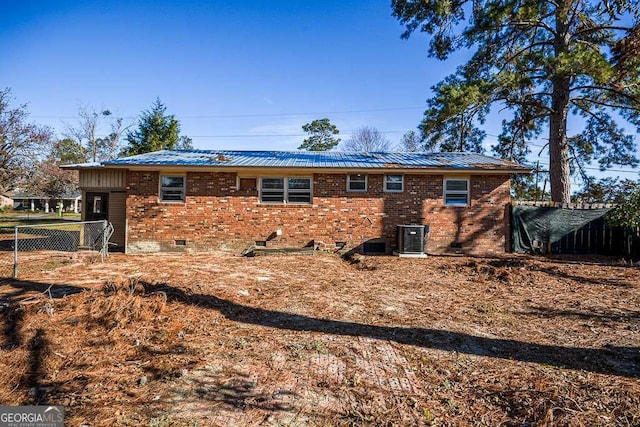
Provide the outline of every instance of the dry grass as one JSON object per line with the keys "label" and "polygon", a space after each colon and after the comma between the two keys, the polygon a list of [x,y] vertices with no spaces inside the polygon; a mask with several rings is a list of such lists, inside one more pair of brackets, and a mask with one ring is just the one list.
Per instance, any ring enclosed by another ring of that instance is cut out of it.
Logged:
{"label": "dry grass", "polygon": [[19,280],[0,284],[0,404],[58,403],[66,406],[68,423],[99,425],[514,425],[640,425],[640,269],[614,260],[516,257],[498,258],[439,257],[415,260],[386,257],[363,257],[347,262],[330,255],[241,258],[224,254],[210,255],[183,255],[113,256],[104,264],[71,257],[49,268],[32,265]]}

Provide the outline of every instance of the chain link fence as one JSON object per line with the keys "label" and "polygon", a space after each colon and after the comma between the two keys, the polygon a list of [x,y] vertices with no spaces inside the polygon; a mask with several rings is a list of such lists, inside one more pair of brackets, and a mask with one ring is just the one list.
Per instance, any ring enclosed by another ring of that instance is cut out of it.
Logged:
{"label": "chain link fence", "polygon": [[16,226],[13,236],[3,235],[0,241],[0,277],[7,277],[18,278],[19,272],[50,269],[72,260],[70,253],[82,251],[93,252],[104,260],[108,253],[109,239],[113,233],[113,227],[107,220],[100,221],[70,222],[59,223]]}

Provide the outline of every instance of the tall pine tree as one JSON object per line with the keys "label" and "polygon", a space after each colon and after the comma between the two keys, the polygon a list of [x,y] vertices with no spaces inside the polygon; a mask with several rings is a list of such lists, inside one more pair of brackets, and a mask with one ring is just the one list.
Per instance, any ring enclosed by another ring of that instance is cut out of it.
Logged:
{"label": "tall pine tree", "polygon": [[[416,30],[430,34],[428,55],[444,61],[454,51],[466,49],[473,53],[471,59],[436,87],[422,126],[425,136],[467,117],[476,117],[474,125],[483,121],[492,105],[508,112],[508,118],[503,121],[503,131],[493,151],[503,156],[522,161],[529,152],[529,144],[547,130],[548,134],[549,168],[552,199],[561,203],[570,202],[570,167],[580,168],[586,163],[597,161],[602,169],[615,165],[637,165],[634,137],[622,129],[620,123],[625,121],[640,130],[640,56],[634,54],[640,44],[640,4],[635,0],[392,0],[393,13],[406,27],[405,38]],[[448,129],[460,132],[454,125]]]}
{"label": "tall pine tree", "polygon": [[340,133],[338,129],[335,125],[331,124],[328,118],[314,120],[302,126],[303,131],[309,134],[309,137],[305,139],[297,149],[311,151],[327,151],[336,147],[339,143],[340,139],[334,136]]}

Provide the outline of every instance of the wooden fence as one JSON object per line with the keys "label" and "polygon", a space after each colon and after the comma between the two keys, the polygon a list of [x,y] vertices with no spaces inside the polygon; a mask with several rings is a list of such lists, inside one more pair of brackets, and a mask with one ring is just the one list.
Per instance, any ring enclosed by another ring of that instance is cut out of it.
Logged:
{"label": "wooden fence", "polygon": [[604,218],[600,218],[590,222],[579,229],[566,235],[558,242],[551,244],[551,253],[564,254],[597,254],[615,256],[623,256],[638,259],[640,258],[640,230],[629,227],[618,227],[608,225]]}

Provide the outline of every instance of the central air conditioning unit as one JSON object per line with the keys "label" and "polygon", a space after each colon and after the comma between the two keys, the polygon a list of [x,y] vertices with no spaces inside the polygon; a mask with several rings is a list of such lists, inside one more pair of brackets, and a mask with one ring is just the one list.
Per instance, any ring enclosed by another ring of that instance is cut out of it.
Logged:
{"label": "central air conditioning unit", "polygon": [[422,257],[426,256],[424,251],[425,241],[425,236],[428,231],[429,227],[421,224],[411,224],[407,225],[397,225],[398,237],[398,251],[397,255],[402,256]]}

